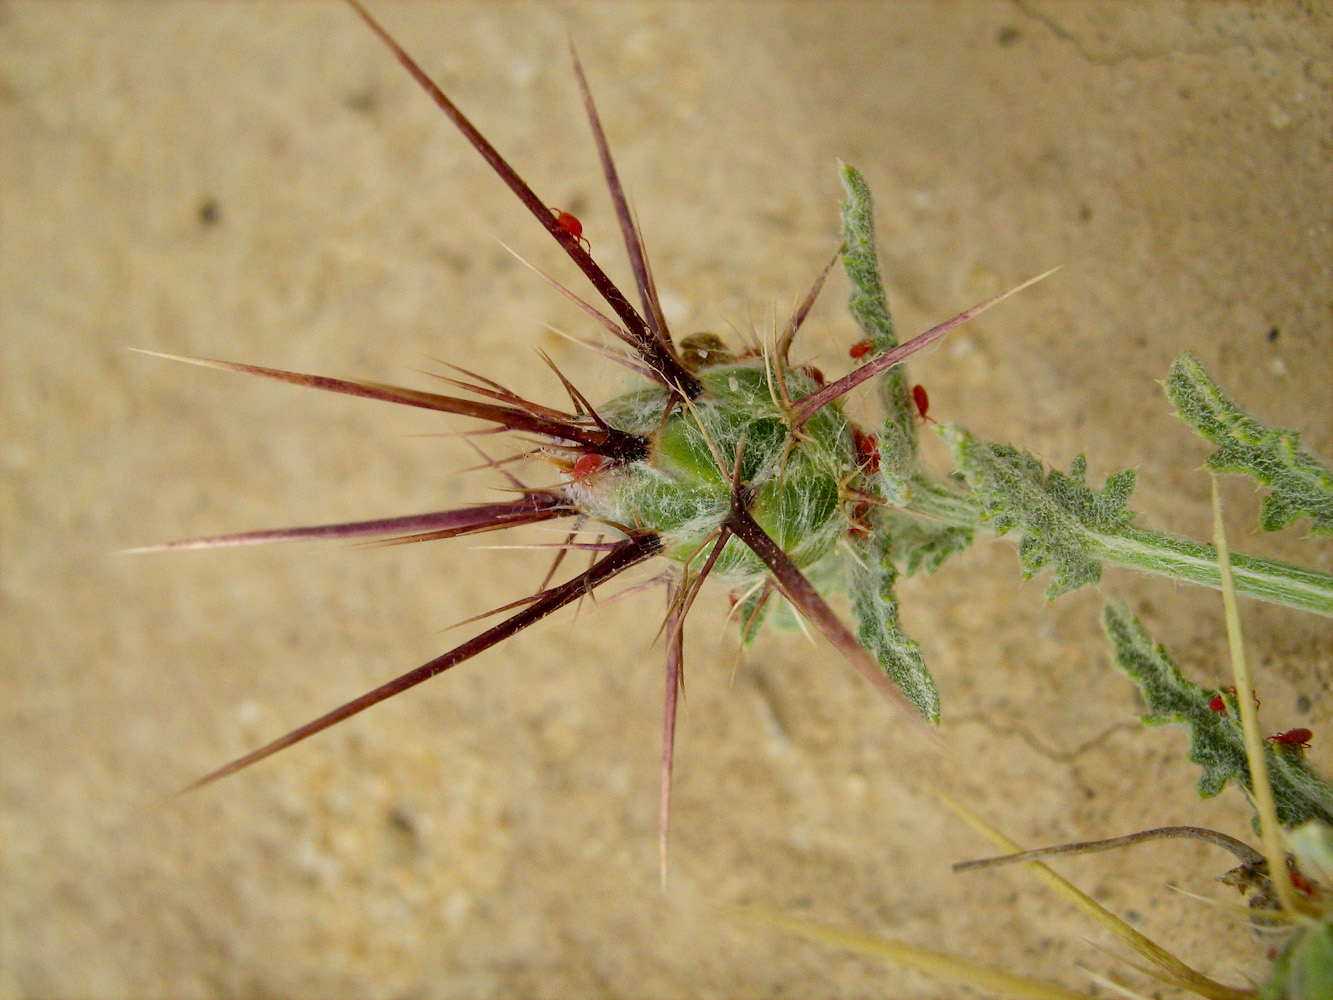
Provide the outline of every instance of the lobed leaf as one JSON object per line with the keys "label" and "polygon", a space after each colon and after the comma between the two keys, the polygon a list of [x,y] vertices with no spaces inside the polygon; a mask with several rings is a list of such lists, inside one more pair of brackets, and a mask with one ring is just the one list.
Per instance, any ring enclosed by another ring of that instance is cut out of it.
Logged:
{"label": "lobed leaf", "polygon": [[[1253,789],[1234,695],[1221,694],[1229,710],[1224,714],[1210,708],[1210,701],[1220,693],[1215,689],[1206,689],[1186,679],[1161,644],[1154,644],[1127,607],[1117,602],[1108,602],[1103,609],[1103,626],[1112,645],[1117,666],[1141,689],[1150,711],[1142,720],[1148,725],[1183,724],[1190,728],[1189,760],[1204,768],[1196,787],[1202,797],[1215,796],[1233,779],[1249,790]],[[1333,823],[1333,790],[1308,767],[1296,752],[1281,752],[1267,746],[1266,755],[1280,824],[1286,828],[1314,819]]]}
{"label": "lobed leaf", "polygon": [[1301,446],[1298,431],[1266,425],[1240,409],[1219,387],[1192,353],[1185,352],[1173,362],[1165,387],[1168,396],[1178,409],[1178,415],[1204,438],[1219,446],[1206,463],[1212,472],[1250,475],[1273,490],[1261,505],[1261,525],[1265,531],[1279,530],[1306,516],[1313,520],[1312,532],[1317,535],[1333,534],[1333,471]]}
{"label": "lobed leaf", "polygon": [[1135,484],[1135,472],[1126,469],[1111,476],[1100,491],[1086,485],[1086,460],[1080,455],[1072,461],[1068,475],[1052,468],[1048,473],[1038,459],[1011,446],[986,442],[956,424],[942,424],[938,431],[952,450],[956,469],[964,476],[981,506],[981,517],[1000,536],[1016,528],[1022,533],[1018,554],[1024,578],[1030,578],[1049,564],[1054,566],[1054,579],[1046,591],[1049,599],[1100,580],[1102,547],[1097,535],[1115,535],[1125,530],[1136,515],[1125,506]]}
{"label": "lobed leaf", "polygon": [[923,519],[886,510],[883,515],[892,535],[893,543],[892,555],[895,562],[903,567],[904,574],[910,576],[920,571],[933,574],[948,557],[972,547],[973,533],[971,529]]}

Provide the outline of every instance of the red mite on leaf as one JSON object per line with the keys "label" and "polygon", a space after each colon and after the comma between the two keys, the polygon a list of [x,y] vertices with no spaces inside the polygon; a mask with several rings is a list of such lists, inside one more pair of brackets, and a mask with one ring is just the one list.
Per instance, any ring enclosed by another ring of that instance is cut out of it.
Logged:
{"label": "red mite on leaf", "polygon": [[[1228,714],[1225,700],[1223,694],[1231,695],[1234,698],[1238,692],[1235,686],[1228,686],[1222,689],[1222,693],[1213,696],[1209,702],[1209,709],[1222,715]],[[1261,703],[1256,691],[1252,690],[1251,693],[1253,702],[1256,710],[1261,707]]]}
{"label": "red mite on leaf", "polygon": [[1295,728],[1290,730],[1267,737],[1265,742],[1276,746],[1301,750],[1308,749],[1312,746],[1310,742],[1313,735],[1312,730],[1305,728]]}
{"label": "red mite on leaf", "polygon": [[873,349],[873,343],[868,339],[857,342],[852,345],[848,352],[850,357],[855,360],[860,360],[870,353]]}
{"label": "red mite on leaf", "polygon": [[[841,556],[849,529],[869,530],[870,493],[862,492],[852,513],[826,499],[841,494],[847,472],[879,460],[872,436],[855,438],[837,400],[1033,281],[982,303],[881,354],[830,384],[788,362],[788,349],[838,257],[829,260],[771,349],[756,357],[702,354],[674,341],[594,103],[577,56],[573,67],[634,279],[637,307],[591,256],[577,216],[551,209],[358,0],[348,3],[591,283],[610,315],[550,278],[546,279],[619,342],[623,349],[598,349],[643,379],[638,389],[596,408],[557,370],[573,405],[573,413],[537,403],[471,371],[441,380],[471,395],[453,396],[372,382],[311,375],[227,361],[192,358],[175,359],[311,388],[472,418],[521,436],[524,459],[548,459],[571,478],[533,487],[504,472],[515,498],[447,510],[368,521],[220,535],[153,546],[152,550],[207,548],[312,539],[378,538],[385,544],[432,541],[570,518],[574,526],[537,591],[492,611],[509,616],[446,652],[384,683],[197,779],[183,793],[233,774],[479,655],[649,559],[662,555],[672,564],[650,582],[666,584],[668,607],[665,623],[666,672],[659,809],[659,860],[665,875],[676,709],[683,678],[685,620],[703,582],[713,570],[743,593],[778,594],[801,613],[879,693],[898,706],[937,721],[938,706],[919,691],[910,703],[880,663],[830,607],[803,571],[823,558]],[[561,583],[549,585],[565,554],[576,549],[595,553],[592,565]],[[617,473],[609,489],[592,491],[571,483],[610,469]],[[788,550],[763,528],[780,514]],[[595,543],[575,540],[587,523],[599,534]],[[868,340],[851,350],[858,359],[872,350]]]}

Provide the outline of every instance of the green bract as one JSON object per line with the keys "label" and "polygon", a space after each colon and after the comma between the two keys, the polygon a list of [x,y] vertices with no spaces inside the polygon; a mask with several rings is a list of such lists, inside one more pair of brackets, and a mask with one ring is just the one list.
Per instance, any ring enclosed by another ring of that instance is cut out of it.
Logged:
{"label": "green bract", "polygon": [[[851,426],[837,405],[824,406],[796,432],[791,431],[776,388],[759,357],[718,364],[696,373],[705,391],[688,405],[672,405],[667,389],[651,385],[599,406],[599,414],[613,427],[646,437],[650,444],[647,458],[592,478],[584,487],[588,513],[600,519],[661,534],[665,556],[686,562],[720,529],[733,504],[732,476],[739,452],[739,479],[750,500],[748,511],[798,566],[805,569],[827,554],[851,524],[840,503],[840,487],[859,476]],[[767,575],[765,564],[735,537],[726,544],[713,570],[734,581]],[[789,393],[796,397],[816,390],[819,383],[801,369],[785,369],[783,375]]]}

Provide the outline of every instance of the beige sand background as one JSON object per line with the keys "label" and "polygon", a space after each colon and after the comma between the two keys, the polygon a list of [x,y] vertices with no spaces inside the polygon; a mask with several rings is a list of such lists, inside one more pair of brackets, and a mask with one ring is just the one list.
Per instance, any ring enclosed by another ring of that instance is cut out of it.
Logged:
{"label": "beige sand background", "polygon": [[[0,434],[0,742],[0,995],[17,997],[966,996],[967,990],[731,922],[719,908],[743,901],[816,917],[1083,985],[1074,963],[1109,969],[1100,938],[1019,871],[953,877],[949,863],[989,852],[928,793],[942,787],[1030,846],[1190,822],[1249,836],[1239,793],[1200,804],[1181,732],[1139,729],[1137,693],[1111,669],[1096,618],[1104,597],[1125,599],[1198,679],[1217,677],[1224,637],[1216,596],[1120,572],[1048,608],[1042,579],[1021,584],[1009,544],[987,545],[902,588],[905,621],[935,667],[944,698],[943,752],[873,696],[824,644],[766,635],[738,666],[722,590],[706,590],[690,630],[669,891],[658,892],[655,841],[661,690],[657,593],[560,616],[466,666],[245,774],[162,809],[153,800],[234,755],[446,648],[450,623],[531,591],[545,556],[455,544],[361,551],[334,547],[123,558],[117,548],[200,533],[421,512],[494,496],[463,442],[426,436],[464,423],[182,367],[127,352],[133,346],[427,385],[432,356],[476,368],[540,400],[562,398],[533,351],[542,347],[595,398],[616,391],[620,377],[543,326],[587,331],[584,320],[508,256],[499,239],[570,281],[574,271],[349,10],[337,3],[6,3],[0,4]],[[678,331],[766,329],[798,299],[837,241],[837,157],[861,167],[876,193],[883,262],[901,329],[914,332],[1055,263],[1066,268],[912,364],[938,415],[1061,465],[1086,449],[1094,480],[1133,465],[1144,522],[1201,537],[1208,532],[1206,450],[1177,423],[1157,384],[1179,350],[1194,349],[1243,403],[1333,454],[1329,407],[1333,162],[1333,20],[1313,4],[619,4],[497,5],[377,3],[378,13],[550,202],[581,213],[597,258],[626,274],[569,69],[565,38],[578,41]],[[1169,892],[1166,882],[1227,899],[1211,882],[1229,858],[1203,846],[1169,845],[1065,862],[1060,868],[1107,905],[1229,983],[1260,972],[1263,949],[1232,916]],[[1246,601],[1246,624],[1271,725],[1315,730],[1314,762],[1333,767],[1330,623]],[[1238,481],[1225,488],[1234,547],[1333,568],[1328,544],[1254,534],[1255,491]],[[855,336],[838,277],[811,319],[800,355],[836,372]]]}

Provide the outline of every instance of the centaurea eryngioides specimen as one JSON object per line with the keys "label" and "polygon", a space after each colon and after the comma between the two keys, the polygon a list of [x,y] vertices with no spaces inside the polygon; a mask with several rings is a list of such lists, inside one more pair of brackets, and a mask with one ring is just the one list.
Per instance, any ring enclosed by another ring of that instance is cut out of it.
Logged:
{"label": "centaurea eryngioides specimen", "polygon": [[[860,212],[858,225],[846,224],[847,240],[771,343],[732,352],[713,334],[696,334],[676,342],[668,327],[647,258],[581,66],[573,65],[632,269],[637,303],[633,303],[592,257],[577,218],[540,197],[357,0],[349,3],[594,286],[603,304],[598,306],[551,282],[622,346],[600,351],[632,372],[640,386],[596,406],[557,371],[572,403],[564,409],[533,402],[478,374],[460,370],[443,380],[466,394],[459,396],[201,358],[176,359],[307,387],[467,417],[516,436],[520,453],[557,469],[556,482],[531,486],[505,471],[514,499],[397,518],[216,536],[154,546],[165,550],[317,539],[370,539],[390,543],[431,541],[551,521],[566,521],[571,530],[541,588],[495,611],[508,615],[463,643],[199,778],[186,791],[228,776],[455,666],[496,645],[643,562],[664,559],[666,672],[659,847],[665,867],[676,710],[682,684],[684,623],[705,579],[713,575],[730,586],[743,635],[750,636],[775,598],[788,600],[883,696],[934,723],[939,701],[914,644],[899,632],[890,592],[894,576],[880,510],[893,501],[892,471],[915,442],[907,384],[892,367],[1005,296],[994,297],[900,346],[886,317],[858,317],[870,332],[870,348],[850,375],[827,384],[816,368],[789,363],[789,348],[839,255],[858,289],[877,279],[869,227],[869,202],[858,174],[844,167],[850,212]],[[902,416],[899,441],[864,433],[843,413],[840,398],[853,388],[881,375],[880,397]],[[831,586],[848,589],[859,624],[853,633],[820,596]],[[566,552],[593,551],[589,568],[553,584]],[[597,541],[585,540],[588,525],[596,525]]]}

